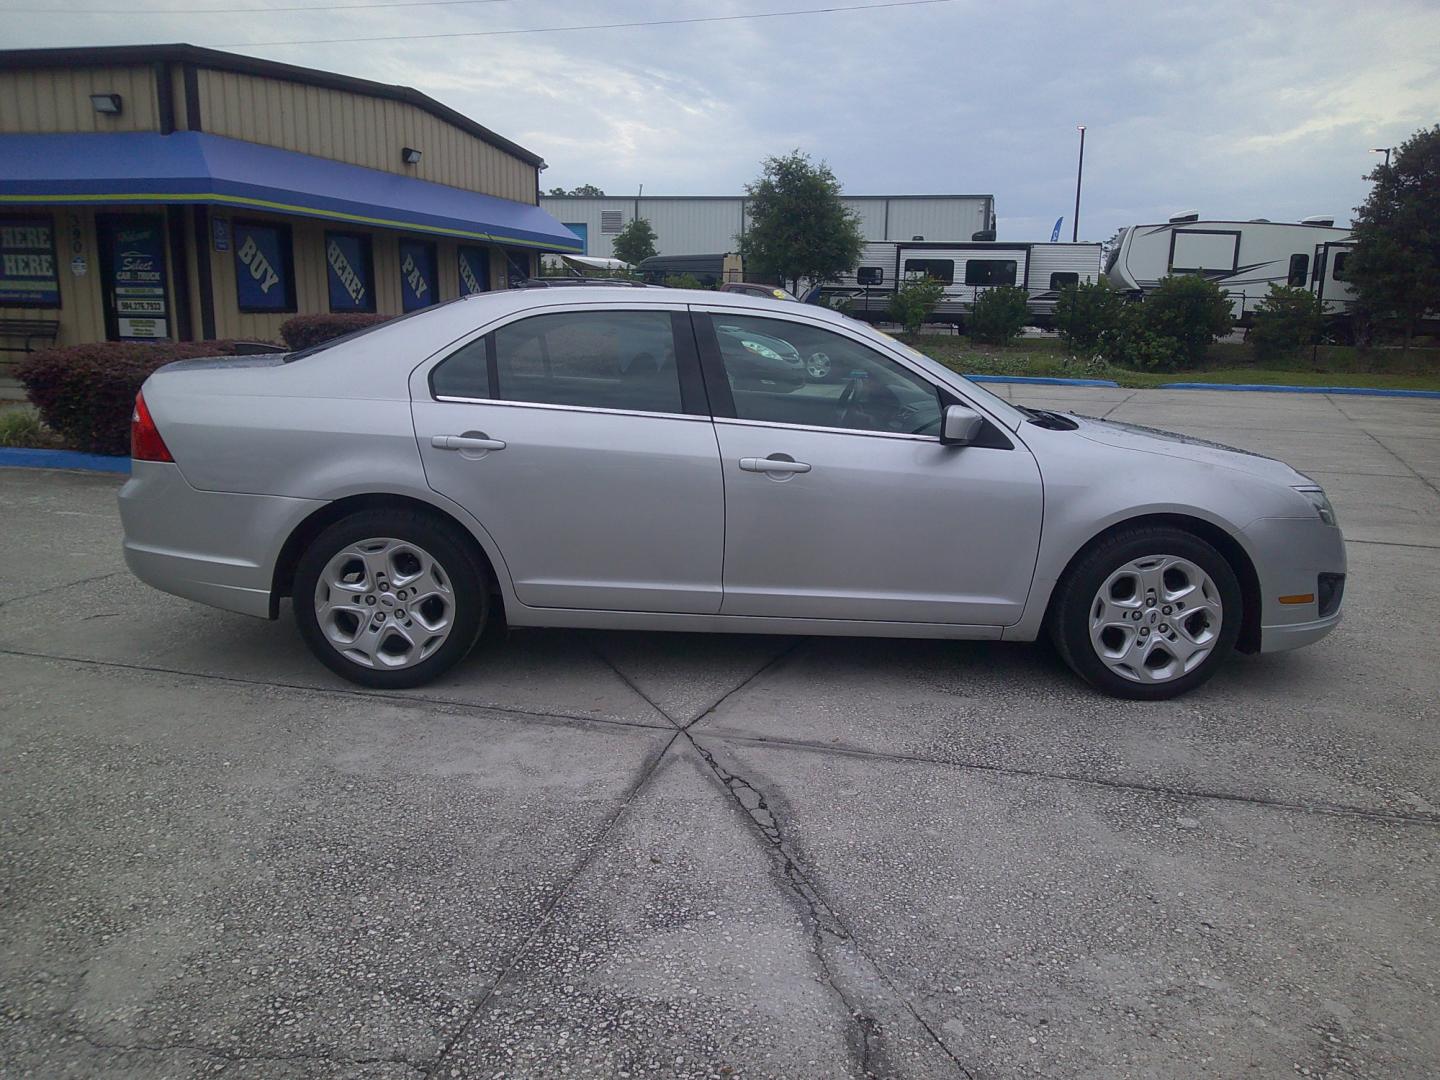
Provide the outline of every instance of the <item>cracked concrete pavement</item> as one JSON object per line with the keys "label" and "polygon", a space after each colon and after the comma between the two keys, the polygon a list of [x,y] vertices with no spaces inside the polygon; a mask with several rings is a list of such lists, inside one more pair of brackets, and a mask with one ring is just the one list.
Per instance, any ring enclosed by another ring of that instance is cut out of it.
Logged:
{"label": "cracked concrete pavement", "polygon": [[1432,1076],[1440,1071],[1440,704],[1440,644],[1427,613],[1440,603],[1440,402],[1296,395],[1014,387],[1002,391],[1018,401],[1166,427],[1282,456],[1327,486],[1351,544],[1346,622],[1312,650],[1236,661],[1198,694],[1162,705],[1108,701],[1082,687],[1042,648],[995,644],[570,632],[513,632],[433,686],[391,695],[357,690],[311,662],[291,624],[251,621],[154,593],[123,570],[112,476],[0,469],[0,784],[0,1075],[28,1077],[707,1077]]}

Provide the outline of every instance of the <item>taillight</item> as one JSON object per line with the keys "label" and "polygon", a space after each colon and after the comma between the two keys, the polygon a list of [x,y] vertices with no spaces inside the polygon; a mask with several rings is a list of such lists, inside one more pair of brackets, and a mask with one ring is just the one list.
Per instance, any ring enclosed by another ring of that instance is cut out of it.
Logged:
{"label": "taillight", "polygon": [[131,456],[133,460],[163,462],[174,462],[172,457],[153,420],[143,397],[143,393],[137,393],[131,424]]}

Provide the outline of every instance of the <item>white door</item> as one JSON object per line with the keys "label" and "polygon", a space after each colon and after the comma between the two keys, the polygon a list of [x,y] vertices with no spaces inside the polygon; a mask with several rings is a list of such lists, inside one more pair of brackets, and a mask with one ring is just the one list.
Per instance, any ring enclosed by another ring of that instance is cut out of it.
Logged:
{"label": "white door", "polygon": [[[1040,533],[1042,494],[1038,468],[1028,449],[995,426],[988,429],[987,445],[952,447],[939,443],[942,391],[916,372],[859,340],[814,322],[717,312],[697,321],[723,467],[726,502],[723,614],[1005,626],[1019,619],[1032,579]],[[799,383],[756,377],[751,357],[761,348],[786,360],[827,355],[830,376]]]}
{"label": "white door", "polygon": [[429,486],[464,506],[494,537],[521,604],[541,607],[715,614],[720,608],[723,547],[723,490],[713,427],[705,409],[688,316],[683,310],[594,308],[524,316],[472,341],[412,377],[412,413]]}

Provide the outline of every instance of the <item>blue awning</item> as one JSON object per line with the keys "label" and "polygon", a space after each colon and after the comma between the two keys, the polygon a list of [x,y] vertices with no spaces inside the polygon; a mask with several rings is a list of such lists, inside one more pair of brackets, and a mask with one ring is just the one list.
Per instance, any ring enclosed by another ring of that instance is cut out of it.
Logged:
{"label": "blue awning", "polygon": [[0,135],[0,206],[21,204],[199,203],[312,217],[355,225],[389,228],[559,252],[582,253],[584,244],[555,218],[536,206],[300,153],[199,132]]}

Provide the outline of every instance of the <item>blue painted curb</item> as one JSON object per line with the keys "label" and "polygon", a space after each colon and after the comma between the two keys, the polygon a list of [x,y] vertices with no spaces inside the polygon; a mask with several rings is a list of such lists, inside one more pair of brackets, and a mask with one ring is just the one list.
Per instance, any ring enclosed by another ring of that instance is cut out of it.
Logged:
{"label": "blue painted curb", "polygon": [[1440,399],[1440,391],[1372,388],[1366,387],[1326,387],[1286,385],[1177,382],[1160,385],[1159,389],[1190,389],[1253,392],[1277,392],[1424,398]]}
{"label": "blue painted curb", "polygon": [[1119,384],[1113,380],[1093,379],[994,375],[975,374],[963,376],[971,381],[1020,384],[1051,385],[1093,387],[1118,388]]}
{"label": "blue painted curb", "polygon": [[131,458],[92,454],[63,450],[12,448],[0,448],[0,466],[38,468],[83,470],[127,474],[131,471]]}

